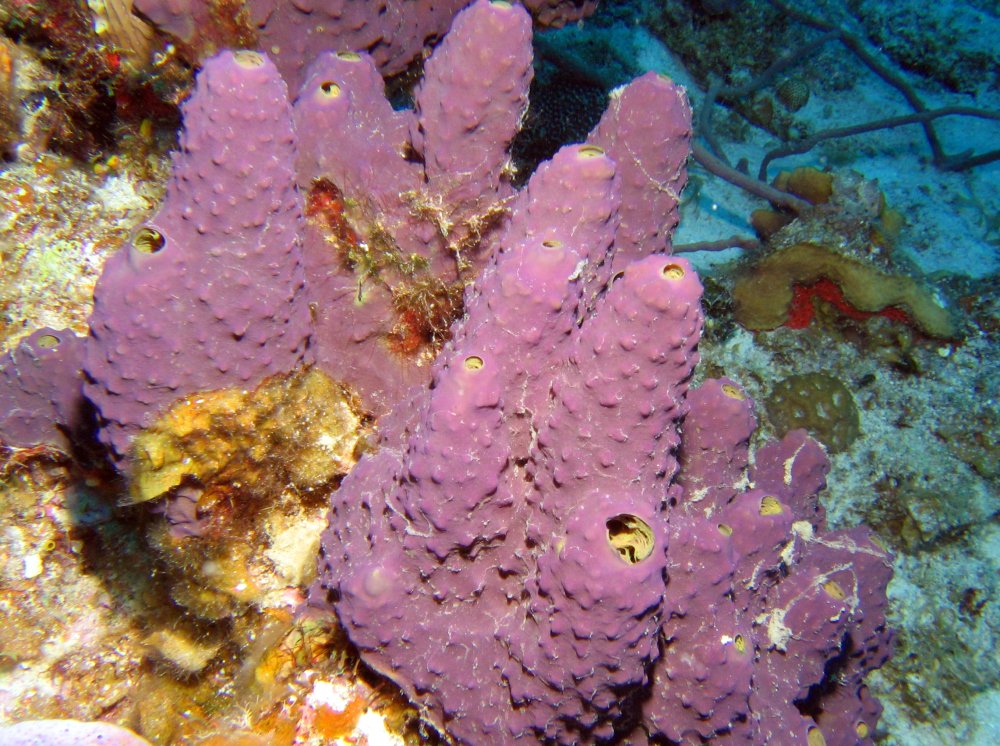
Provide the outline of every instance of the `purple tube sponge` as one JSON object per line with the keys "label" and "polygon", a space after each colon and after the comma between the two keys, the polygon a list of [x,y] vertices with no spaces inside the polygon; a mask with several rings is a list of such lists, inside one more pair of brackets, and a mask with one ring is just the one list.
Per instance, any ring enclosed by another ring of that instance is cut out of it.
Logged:
{"label": "purple tube sponge", "polygon": [[185,127],[162,208],[129,246],[108,259],[95,291],[95,305],[85,352],[86,394],[101,416],[101,438],[119,458],[125,454],[134,434],[176,399],[194,392],[239,384],[252,387],[271,374],[288,370],[307,357],[310,319],[304,288],[304,268],[300,251],[301,208],[294,177],[296,146],[286,89],[274,65],[256,52],[223,53],[205,64],[193,95],[183,108]]}
{"label": "purple tube sponge", "polygon": [[135,0],[134,6],[160,29],[176,38],[188,54],[210,56],[219,44],[232,44],[238,38],[257,37],[259,49],[274,54],[278,68],[293,90],[299,87],[308,63],[325,51],[370,50],[383,74],[390,75],[403,71],[411,61],[419,57],[425,46],[446,31],[452,18],[469,0],[448,0],[433,2],[401,2],[381,0],[250,0],[236,17],[222,17],[213,5],[203,0]]}
{"label": "purple tube sponge", "polygon": [[[668,149],[666,157],[654,147],[677,130],[686,132],[690,112],[678,88],[659,76],[646,76],[618,93],[595,138],[631,155],[624,180],[598,159],[591,165],[606,175],[588,183],[595,194],[577,194],[583,183],[554,165],[532,183],[560,197],[565,227],[557,237],[543,211],[536,215],[528,189],[516,194],[512,185],[509,149],[525,110],[531,75],[531,20],[521,6],[478,0],[456,16],[454,29],[429,58],[413,111],[395,112],[385,97],[374,59],[364,53],[324,53],[310,68],[290,121],[282,84],[273,65],[255,52],[227,53],[208,61],[184,110],[185,128],[164,205],[131,246],[111,259],[98,286],[85,358],[86,394],[100,413],[101,438],[121,460],[137,432],[177,399],[197,391],[236,384],[250,386],[313,355],[326,373],[353,386],[373,413],[384,414],[413,386],[428,382],[433,357],[461,310],[466,287],[503,241],[508,248],[536,240],[586,246],[586,254],[562,253],[580,274],[582,292],[563,307],[561,325],[588,313],[610,277],[614,252],[625,252],[618,216],[635,212],[609,191],[620,182],[628,199],[647,208],[636,172],[658,181],[683,178],[683,148]],[[647,238],[636,256],[660,245],[654,220],[637,233]],[[175,3],[164,9],[176,20],[201,11],[198,4]],[[575,203],[582,197],[601,208],[585,219]],[[306,198],[308,220],[302,221],[295,186]],[[535,375],[544,370],[548,353],[532,357]],[[663,129],[651,148],[641,138]]]}
{"label": "purple tube sponge", "polygon": [[684,91],[663,75],[650,72],[611,93],[608,109],[587,141],[604,149],[615,162],[622,182],[623,202],[619,214],[620,226],[615,239],[614,269],[618,270],[634,259],[656,252],[671,252],[670,235],[679,221],[679,197],[687,178],[686,166],[690,139],[690,108]]}
{"label": "purple tube sponge", "polygon": [[[838,743],[869,744],[880,711],[863,686],[863,675],[886,660],[891,642],[883,619],[890,560],[864,531],[825,533],[817,498],[829,466],[823,448],[800,431],[760,449],[751,469],[749,443],[755,427],[752,403],[738,385],[724,378],[689,391],[701,329],[700,282],[686,260],[659,253],[631,260],[609,277],[616,250],[648,254],[669,228],[650,215],[679,166],[663,160],[656,177],[636,181],[604,149],[588,144],[565,148],[538,170],[514,203],[499,251],[467,295],[466,313],[433,369],[433,381],[382,421],[380,450],[362,460],[333,496],[314,600],[329,599],[367,663],[399,684],[432,724],[462,743],[586,743],[609,738],[765,744]],[[626,230],[626,194],[640,199]],[[676,106],[674,126],[682,130],[688,110]],[[621,147],[631,128],[607,141]],[[626,88],[620,100],[643,106]],[[639,163],[659,162],[654,148]],[[655,76],[636,85],[662,86]]]}
{"label": "purple tube sponge", "polygon": [[685,419],[683,445],[680,454],[682,469],[678,480],[685,492],[685,504],[689,505],[704,500],[711,506],[723,505],[729,502],[743,486],[748,459],[749,441],[756,427],[756,420],[753,414],[752,403],[738,384],[730,379],[710,379],[689,394],[687,401],[690,410]]}
{"label": "purple tube sponge", "polygon": [[826,533],[816,494],[824,487],[828,463],[824,449],[801,430],[757,449],[754,466],[748,469],[748,443],[755,425],[750,401],[734,381],[709,380],[688,395],[690,409],[682,428],[680,484],[684,495],[671,511],[666,604],[673,611],[662,628],[667,644],[655,671],[652,695],[643,707],[650,731],[677,740],[734,736],[749,743],[787,744],[821,742],[814,729],[829,743],[869,744],[880,710],[862,684],[864,674],[884,663],[892,644],[885,626],[885,589],[891,573],[887,551],[872,542],[866,530]]}
{"label": "purple tube sponge", "polygon": [[332,195],[343,202],[343,230],[321,220],[309,219],[305,236],[309,288],[316,312],[315,335],[319,364],[334,377],[352,382],[375,412],[384,413],[415,383],[426,383],[431,360],[408,353],[406,323],[418,317],[444,338],[466,283],[487,260],[505,217],[505,205],[513,193],[508,152],[526,106],[531,74],[531,21],[521,7],[479,0],[457,16],[453,29],[426,62],[424,77],[415,95],[416,111],[395,112],[385,98],[374,58],[362,53],[323,54],[310,67],[295,104],[296,127],[301,139],[298,179],[310,215],[322,214],[321,201]]}
{"label": "purple tube sponge", "polygon": [[[576,326],[575,319],[585,287],[579,267],[592,249],[585,226],[607,225],[618,199],[612,163],[595,148],[577,146],[565,149],[531,181],[531,216],[548,230],[504,251],[489,270],[449,348],[435,365],[434,385],[414,412],[407,443],[386,441],[377,455],[357,471],[334,497],[334,517],[325,545],[328,579],[338,578],[339,611],[372,664],[398,681],[438,725],[466,742],[500,742],[516,738],[552,738],[569,743],[581,733],[608,734],[621,713],[620,692],[645,685],[647,667],[656,656],[662,576],[665,532],[653,475],[666,470],[658,432],[681,415],[678,406],[693,364],[699,319],[697,279],[683,260],[659,256],[629,268],[604,299],[607,312]],[[560,368],[566,370],[549,411],[532,412],[538,442],[522,436],[527,408],[519,394],[527,381],[542,381]],[[568,184],[607,198],[565,210]],[[638,469],[652,478],[622,490],[620,477]],[[652,338],[661,319],[676,330],[665,338]],[[588,382],[580,392],[569,384],[581,378]],[[463,619],[459,629],[447,623],[453,614]],[[572,431],[572,446],[557,442]]]}
{"label": "purple tube sponge", "polygon": [[[428,200],[445,205],[442,227],[459,223],[467,233],[476,227],[467,223],[513,193],[509,178],[512,172],[509,150],[525,112],[532,74],[531,23],[529,15],[506,3],[479,1],[457,16],[450,31],[424,66],[424,75],[415,93],[416,120],[410,143],[424,162],[424,179],[429,186]],[[459,244],[468,238],[460,235],[450,238]]]}
{"label": "purple tube sponge", "polygon": [[[306,69],[310,62],[326,52],[367,50],[382,75],[390,76],[402,72],[431,44],[446,33],[454,16],[469,4],[469,0],[309,0],[250,0],[246,5],[246,14],[235,19],[217,17],[212,5],[202,0],[135,0],[135,7],[162,30],[176,37],[189,49],[211,53],[219,40],[233,42],[231,37],[257,34],[260,49],[273,53],[279,69],[293,91],[307,78]],[[597,0],[527,0],[524,5],[541,25],[558,26],[578,20],[593,12]]]}
{"label": "purple tube sponge", "polygon": [[[446,337],[451,319],[439,309],[459,310],[462,291],[500,246],[509,251],[528,237],[567,242],[553,233],[552,223],[536,217],[530,190],[541,188],[542,179],[516,194],[512,186],[509,148],[524,112],[531,75],[530,17],[521,7],[479,0],[457,15],[452,30],[428,59],[413,111],[395,112],[383,95],[374,59],[362,53],[323,54],[310,68],[294,109],[302,146],[298,171],[300,188],[308,197],[305,248],[319,362],[332,376],[353,382],[374,412],[383,413],[413,385],[427,381],[434,344],[418,348],[416,354],[401,354],[409,320],[428,324],[438,340]],[[669,232],[676,222],[676,198],[684,179],[691,114],[682,90],[661,75],[649,74],[614,93],[608,112],[587,143],[598,153],[606,153],[624,164],[601,181],[577,182],[555,168],[545,180],[558,181],[563,208],[576,215],[580,199],[608,200],[608,196],[576,194],[583,185],[606,190],[613,179],[622,195],[591,221],[574,225],[567,214],[562,232],[588,251],[577,258],[582,288],[570,314],[587,315],[617,265],[668,248]],[[331,197],[342,204],[333,218],[321,208]]]}
{"label": "purple tube sponge", "polygon": [[65,451],[71,448],[69,435],[79,426],[84,406],[81,369],[84,340],[68,331],[43,328],[33,333],[0,359],[0,442],[13,447],[30,447],[45,443]]}

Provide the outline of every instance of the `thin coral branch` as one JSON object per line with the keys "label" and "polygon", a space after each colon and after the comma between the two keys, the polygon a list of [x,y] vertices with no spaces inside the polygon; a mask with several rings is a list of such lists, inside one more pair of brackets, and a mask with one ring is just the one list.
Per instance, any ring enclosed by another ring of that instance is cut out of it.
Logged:
{"label": "thin coral branch", "polygon": [[[759,180],[766,181],[768,165],[778,158],[807,152],[822,141],[918,123],[923,124],[945,116],[959,115],[1000,121],[1000,113],[966,106],[948,106],[930,110],[924,110],[913,114],[897,116],[849,126],[822,130],[808,137],[769,151],[762,160],[758,175]],[[946,170],[958,170],[1000,159],[1000,151],[992,151],[978,156],[972,156],[970,151],[952,156],[942,156],[943,160],[935,163]]]}
{"label": "thin coral branch", "polygon": [[1000,160],[1000,149],[974,155],[968,151],[948,157],[941,163],[937,164],[940,168],[949,171],[962,171],[966,170]]}
{"label": "thin coral branch", "polygon": [[705,141],[709,151],[727,167],[731,165],[721,144],[715,136],[712,121],[716,103],[723,87],[721,81],[713,77],[705,98],[695,114],[694,123],[694,128],[696,135]]}
{"label": "thin coral branch", "polygon": [[758,250],[762,245],[759,240],[749,237],[735,235],[725,239],[695,242],[673,245],[671,253],[675,254],[690,253],[704,251],[724,251],[733,248],[739,248],[749,250]]}
{"label": "thin coral branch", "polygon": [[[885,82],[899,91],[916,112],[926,111],[927,107],[910,84],[900,75],[882,62],[870,52],[859,38],[830,22],[789,6],[781,0],[766,0],[774,7],[803,24],[824,32],[835,32],[840,41],[860,59],[868,68]],[[935,164],[945,159],[943,149],[931,122],[923,122],[925,135],[933,154]]]}
{"label": "thin coral branch", "polygon": [[768,201],[773,205],[787,208],[797,213],[804,211],[810,207],[808,202],[771,186],[728,165],[712,154],[703,146],[696,142],[692,144],[692,158],[711,173],[731,183],[749,193]]}
{"label": "thin coral branch", "polygon": [[709,88],[698,118],[698,132],[709,144],[713,153],[728,166],[729,162],[718,143],[711,134],[714,105],[717,101],[734,101],[747,97],[769,85],[780,73],[796,64],[809,55],[814,53],[828,41],[838,36],[836,32],[832,31],[816,39],[810,41],[793,51],[779,58],[757,77],[741,86],[724,86],[718,81],[713,81]]}
{"label": "thin coral branch", "polygon": [[[861,39],[833,23],[795,8],[780,0],[767,0],[773,7],[801,24],[822,32],[822,36],[813,39],[775,61],[768,69],[744,85],[727,87],[714,80],[710,86],[697,119],[697,133],[717,160],[713,167],[706,166],[711,172],[761,197],[758,183],[737,181],[726,156],[712,129],[713,106],[719,101],[733,101],[753,94],[771,83],[776,76],[816,51],[831,40],[839,41],[879,78],[899,92],[913,110],[913,114],[886,118],[862,124],[825,130],[799,141],[793,142],[769,152],[761,163],[758,175],[762,181],[767,179],[767,165],[776,158],[806,152],[821,141],[917,123],[922,126],[936,167],[950,171],[960,171],[1000,160],[1000,149],[979,154],[968,151],[950,155],[944,151],[933,125],[934,120],[949,115],[967,116],[1000,121],[1000,112],[964,106],[952,106],[930,109],[903,76],[879,59]],[[729,169],[721,174],[713,169]]]}

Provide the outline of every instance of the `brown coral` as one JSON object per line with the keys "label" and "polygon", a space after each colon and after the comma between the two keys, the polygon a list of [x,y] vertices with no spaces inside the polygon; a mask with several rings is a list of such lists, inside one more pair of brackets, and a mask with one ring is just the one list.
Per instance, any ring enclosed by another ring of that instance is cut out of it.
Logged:
{"label": "brown coral", "polygon": [[780,435],[801,428],[805,429],[833,452],[845,451],[860,434],[859,414],[853,398],[845,384],[838,379],[823,373],[811,373],[790,376],[777,383],[766,401],[766,411],[771,424]]}
{"label": "brown coral", "polygon": [[888,274],[871,265],[816,244],[800,243],[779,250],[754,263],[738,278],[733,291],[735,319],[746,328],[753,330],[771,330],[788,323],[796,289],[825,281],[834,283],[851,307],[865,313],[872,314],[894,309],[904,312],[913,325],[929,336],[943,338],[956,337],[956,326],[951,314],[940,305],[929,292],[910,277]]}

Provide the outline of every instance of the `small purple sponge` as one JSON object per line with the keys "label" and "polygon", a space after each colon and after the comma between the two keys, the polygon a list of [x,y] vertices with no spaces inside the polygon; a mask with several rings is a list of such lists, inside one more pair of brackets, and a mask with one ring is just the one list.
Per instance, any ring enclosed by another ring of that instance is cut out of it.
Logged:
{"label": "small purple sponge", "polygon": [[0,359],[0,441],[13,447],[32,447],[43,442],[66,451],[70,448],[69,433],[75,430],[82,414],[83,405],[81,366],[84,340],[67,331],[44,328],[35,332]]}
{"label": "small purple sponge", "polygon": [[0,727],[0,746],[150,746],[150,742],[126,729],[109,723],[99,722],[86,722],[70,720],[38,720],[36,721],[24,721]]}

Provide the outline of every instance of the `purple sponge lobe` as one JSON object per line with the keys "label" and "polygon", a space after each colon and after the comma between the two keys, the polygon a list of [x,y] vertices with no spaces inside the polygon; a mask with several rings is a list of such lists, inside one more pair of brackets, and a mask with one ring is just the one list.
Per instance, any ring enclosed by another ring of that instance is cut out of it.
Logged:
{"label": "purple sponge lobe", "polygon": [[84,340],[67,330],[41,328],[20,342],[18,346],[0,358],[0,441],[9,446],[24,448],[45,444],[67,451],[71,448],[70,435],[80,425],[84,405],[81,369]]}
{"label": "purple sponge lobe", "polygon": [[304,272],[299,243],[301,208],[294,177],[296,144],[285,86],[271,61],[255,52],[226,52],[206,62],[190,100],[183,107],[185,128],[163,206],[131,244],[110,258],[95,290],[95,305],[84,363],[88,379],[84,390],[101,415],[101,436],[118,458],[124,456],[135,433],[177,399],[195,392],[234,385],[255,386],[271,374],[289,370],[308,357],[309,315],[304,293]]}

